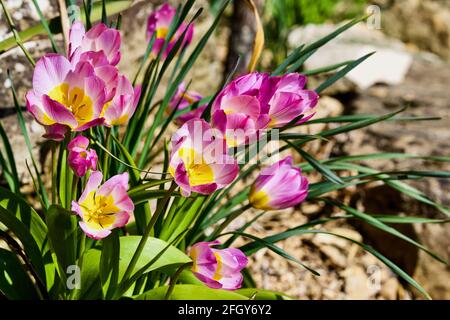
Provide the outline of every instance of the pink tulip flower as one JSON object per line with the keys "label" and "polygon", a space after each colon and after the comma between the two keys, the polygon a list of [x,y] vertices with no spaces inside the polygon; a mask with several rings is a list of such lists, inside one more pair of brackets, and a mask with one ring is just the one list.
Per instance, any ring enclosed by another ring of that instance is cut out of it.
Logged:
{"label": "pink tulip flower", "polygon": [[[181,83],[177,89],[176,93],[172,98],[169,103],[169,108],[171,112],[176,108],[180,110],[186,109],[196,102],[200,101],[203,97],[195,91],[187,91],[185,87],[184,83]],[[206,109],[207,105],[205,104],[197,107],[197,108],[179,116],[179,117],[175,119],[176,124],[181,126],[186,122],[192,119],[196,118],[200,118],[204,110]]]}
{"label": "pink tulip flower", "polygon": [[218,289],[235,290],[241,287],[243,279],[241,272],[242,269],[246,267],[248,260],[244,253],[238,249],[234,248],[229,248],[220,250],[210,247],[221,243],[218,240],[213,242],[200,242],[193,245],[190,251],[190,255],[193,261],[193,265],[192,270],[195,276],[209,287]]}
{"label": "pink tulip flower", "polygon": [[27,108],[38,122],[46,127],[47,132],[46,137],[55,140],[60,140],[64,139],[64,135],[67,130],[76,131],[83,131],[93,126],[103,124],[103,119],[99,117],[105,103],[105,82],[96,75],[94,69],[91,64],[85,61],[81,61],[72,69],[71,62],[62,55],[54,54],[47,54],[38,61],[35,68],[33,76],[33,89],[26,94],[26,102]]}
{"label": "pink tulip flower", "polygon": [[88,170],[96,170],[98,158],[95,150],[91,149],[88,149],[89,143],[89,139],[81,135],[74,138],[68,145],[68,151],[69,149],[68,158],[68,162],[70,166],[75,173],[79,177],[84,177]]}
{"label": "pink tulip flower", "polygon": [[227,150],[225,141],[218,130],[213,130],[209,124],[203,120],[199,119],[191,119],[175,132],[172,138],[172,147],[169,167],[169,171],[181,189],[184,196],[189,196],[192,191],[202,194],[209,194],[230,184],[235,178],[238,172],[238,167],[236,159],[227,154]]}
{"label": "pink tulip flower", "polygon": [[102,52],[106,57],[109,64],[113,66],[117,65],[120,60],[121,56],[120,50],[121,40],[120,32],[117,30],[112,28],[108,28],[105,24],[101,23],[95,24],[87,33],[81,21],[75,21],[70,29],[69,36],[69,46],[68,55],[71,61],[74,59],[78,61],[80,54],[87,52]]}
{"label": "pink tulip flower", "polygon": [[265,210],[278,210],[296,206],[304,200],[308,193],[308,181],[305,177],[301,175],[301,170],[293,165],[291,155],[284,159],[262,170],[250,190],[249,199],[250,204],[255,208]]}
{"label": "pink tulip flower", "polygon": [[[172,22],[175,17],[176,9],[165,2],[159,9],[150,14],[147,20],[147,41],[149,41],[155,33],[155,40],[152,49],[153,54],[157,55],[162,50],[166,36],[167,36]],[[166,57],[183,34],[187,27],[187,30],[181,46],[182,47],[189,45],[192,40],[194,29],[193,25],[187,25],[186,23],[182,22],[178,29],[168,43],[166,49],[162,54],[163,59]]]}
{"label": "pink tulip flower", "polygon": [[82,230],[90,237],[97,240],[107,237],[113,228],[120,228],[126,225],[130,216],[134,210],[134,205],[127,193],[129,180],[128,173],[125,173],[114,176],[100,186],[103,176],[101,172],[95,170],[91,175],[81,196],[78,201],[72,201],[72,211],[76,213],[81,219],[79,223]]}
{"label": "pink tulip flower", "polygon": [[124,76],[120,75],[118,79],[118,83],[115,89],[115,93],[114,97],[111,102],[108,102],[105,106],[102,112],[102,115],[105,119],[105,124],[108,126],[119,125],[123,125],[127,123],[134,113],[138,104],[141,92],[141,88],[142,87],[138,86],[134,89],[128,79]]}
{"label": "pink tulip flower", "polygon": [[[253,72],[235,79],[223,89],[214,102],[212,108],[212,121],[213,127],[218,128],[227,138],[227,142],[230,147],[247,143],[262,129],[282,127],[299,117],[304,115],[296,124],[304,122],[311,118],[314,114],[306,115],[317,105],[318,95],[313,91],[304,89],[306,82],[306,77],[297,73],[293,73],[281,76],[270,76],[264,73]],[[242,132],[246,133],[242,139]]]}

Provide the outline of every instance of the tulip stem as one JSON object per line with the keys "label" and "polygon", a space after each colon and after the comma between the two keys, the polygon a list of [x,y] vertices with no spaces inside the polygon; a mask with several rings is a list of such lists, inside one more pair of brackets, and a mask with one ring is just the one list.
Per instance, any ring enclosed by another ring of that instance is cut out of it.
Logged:
{"label": "tulip stem", "polygon": [[57,200],[57,191],[56,193],[57,187],[57,172],[56,168],[57,166],[56,147],[56,142],[52,142],[51,155],[52,163],[51,167],[52,183],[52,204],[56,204]]}
{"label": "tulip stem", "polygon": [[[106,178],[108,174],[109,164],[108,166],[109,158],[109,152],[104,152],[103,163],[102,168],[104,177]],[[111,129],[107,127],[106,126],[105,145],[106,150],[108,150],[109,146],[110,139],[111,133]]]}
{"label": "tulip stem", "polygon": [[189,262],[179,267],[175,274],[171,277],[168,289],[165,296],[164,300],[169,300],[170,297],[179,278],[181,274],[187,267],[192,266],[192,262]]}
{"label": "tulip stem", "polygon": [[156,223],[159,216],[163,211],[177,185],[178,184],[172,183],[171,187],[167,192],[160,204],[157,208],[150,221],[146,227],[136,250],[126,270],[122,279],[121,284],[119,287],[123,287],[123,284],[126,284],[128,280],[131,276],[135,268],[137,262],[145,246],[152,229]]}
{"label": "tulip stem", "polygon": [[249,203],[244,206],[230,213],[224,222],[216,228],[212,234],[210,235],[206,241],[211,241],[219,236],[222,231],[233,221],[239,216],[252,207],[250,203]]}

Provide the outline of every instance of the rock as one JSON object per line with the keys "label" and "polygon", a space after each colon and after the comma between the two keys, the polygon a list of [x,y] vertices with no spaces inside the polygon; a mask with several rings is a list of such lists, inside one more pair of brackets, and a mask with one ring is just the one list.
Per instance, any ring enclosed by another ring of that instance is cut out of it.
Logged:
{"label": "rock", "polygon": [[[305,62],[305,69],[315,69],[340,62],[357,59],[371,52],[377,52],[356,68],[347,74],[346,78],[353,82],[361,89],[366,89],[375,84],[375,83],[398,84],[402,82],[412,62],[412,58],[411,54],[402,43],[396,40],[388,38],[379,31],[370,29],[363,24],[358,24],[352,28],[337,37],[322,47]],[[293,30],[288,37],[288,44],[292,49],[303,43],[311,43],[323,37],[337,29],[339,26],[330,24],[318,25],[309,24]]]}
{"label": "rock", "polygon": [[390,278],[382,284],[380,292],[380,294],[384,299],[391,300],[396,300],[398,291],[399,284],[396,278]]}
{"label": "rock", "polygon": [[[338,137],[333,153],[337,155],[388,152],[398,152],[418,155],[447,156],[446,150],[450,149],[450,140],[448,110],[450,110],[450,93],[447,86],[450,81],[450,66],[442,61],[430,60],[421,56],[415,57],[403,83],[393,86],[376,85],[366,91],[362,91],[352,100],[346,104],[350,112],[356,114],[386,114],[405,105],[411,106],[405,114],[434,116],[443,118],[436,121],[382,122],[361,130],[355,131]],[[385,256],[393,261],[418,280],[434,299],[448,299],[450,290],[450,271],[448,267],[404,241],[363,223],[355,223],[355,227],[363,236],[364,240]],[[359,187],[351,202],[362,211],[377,214],[407,215],[434,218],[446,218],[446,216],[434,207],[423,204],[389,187],[372,185],[366,188]],[[397,224],[392,226],[424,245],[429,249],[448,261],[450,257],[450,224],[427,224],[403,225]],[[434,162],[415,159],[365,161],[363,164],[379,170],[431,170],[450,171],[450,164],[445,162]],[[405,182],[421,191],[428,197],[445,206],[450,207],[449,180],[428,178]]]}
{"label": "rock", "polygon": [[381,26],[383,31],[389,35],[414,44],[421,49],[433,52],[450,61],[450,7],[448,1],[436,0],[429,0],[425,1],[419,0],[398,0],[394,1],[376,0],[371,2],[381,7],[382,21]]}
{"label": "rock", "polygon": [[334,246],[330,245],[321,245],[319,248],[329,259],[331,263],[339,267],[343,268],[346,266],[347,262],[346,256],[339,249]]}
{"label": "rock", "polygon": [[345,273],[345,287],[346,299],[353,300],[368,300],[373,294],[368,286],[368,277],[365,271],[362,267],[358,266],[354,266],[347,269]]}

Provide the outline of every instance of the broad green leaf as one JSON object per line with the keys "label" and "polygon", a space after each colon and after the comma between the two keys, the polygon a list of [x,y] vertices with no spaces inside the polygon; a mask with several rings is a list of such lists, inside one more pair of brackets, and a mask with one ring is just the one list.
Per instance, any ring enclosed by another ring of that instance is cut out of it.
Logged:
{"label": "broad green leaf", "polygon": [[291,300],[291,298],[287,296],[287,295],[283,293],[270,290],[261,289],[257,288],[243,288],[235,291],[237,293],[247,297],[248,298],[252,300]]}
{"label": "broad green leaf", "polygon": [[59,275],[65,281],[67,268],[72,265],[75,265],[77,252],[77,235],[78,227],[76,218],[70,211],[66,210],[61,207],[53,204],[46,212],[46,219],[48,230],[49,244],[51,249],[53,261],[57,263]]}
{"label": "broad green leaf", "polygon": [[10,230],[14,233],[14,234],[20,241],[24,247],[24,251],[30,262],[33,266],[37,275],[42,283],[45,283],[45,270],[43,261],[39,245],[34,239],[28,228],[15,216],[15,212],[12,212],[0,206],[0,222],[6,226]]}
{"label": "broad green leaf", "polygon": [[13,252],[0,248],[0,292],[4,294],[8,300],[37,300],[39,297],[37,290],[22,264],[18,258]]}
{"label": "broad green leaf", "polygon": [[44,253],[45,249],[45,244],[47,236],[47,227],[41,217],[37,213],[23,198],[4,188],[0,186],[0,206],[6,209],[10,212],[14,214],[19,221],[25,226],[32,236],[41,252]]}
{"label": "broad green leaf", "polygon": [[[120,250],[119,273],[118,279],[121,280],[130,261],[137,248],[141,238],[140,236],[129,236],[125,237],[120,237]],[[180,265],[192,261],[186,254],[174,247],[169,247],[156,262],[152,264],[145,272],[147,272],[168,266]],[[143,267],[169,245],[164,241],[153,237],[149,237],[141,254],[134,268],[133,273],[139,270]]]}
{"label": "broad green leaf", "polygon": [[80,270],[81,274],[80,283],[81,288],[78,290],[76,297],[79,299],[102,299],[102,290],[100,278],[100,268],[101,250],[94,248],[85,252]]}
{"label": "broad green leaf", "polygon": [[99,272],[103,290],[108,299],[117,285],[118,279],[117,280],[118,275],[120,252],[120,245],[119,236],[117,230],[113,230],[112,234],[103,240],[103,245],[101,253],[100,266]]}
{"label": "broad green leaf", "polygon": [[[187,284],[179,284],[175,285],[172,293],[169,300],[248,300],[248,298],[235,292],[231,291],[216,289],[212,289],[204,286],[200,286]],[[169,286],[163,286],[146,292],[133,298],[137,300],[163,300],[165,296]]]}

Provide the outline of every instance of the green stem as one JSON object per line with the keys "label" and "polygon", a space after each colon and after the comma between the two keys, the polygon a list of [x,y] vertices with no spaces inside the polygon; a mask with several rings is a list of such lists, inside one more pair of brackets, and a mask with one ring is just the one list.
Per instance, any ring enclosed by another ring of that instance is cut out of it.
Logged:
{"label": "green stem", "polygon": [[207,241],[211,241],[211,239],[213,239],[217,238],[220,234],[230,223],[247,210],[252,207],[250,203],[248,203],[248,204],[238,209],[231,213],[223,223],[215,229],[213,233],[209,236]]}
{"label": "green stem", "polygon": [[35,62],[28,51],[24,46],[17,30],[9,12],[7,9],[5,4],[3,0],[0,0],[0,2],[3,8],[4,14],[5,12],[6,19],[12,33],[17,44],[21,49],[30,63],[31,63],[33,67],[35,66]]}
{"label": "green stem", "polygon": [[192,265],[192,262],[189,262],[181,266],[171,278],[169,286],[165,296],[164,300],[169,300],[169,299],[180,276],[183,270]]}
{"label": "green stem", "polygon": [[170,188],[160,204],[157,208],[145,230],[143,235],[133,256],[125,272],[121,282],[123,284],[127,282],[135,268],[137,262],[146,244],[148,238],[159,216],[163,211],[163,210],[170,198],[177,185],[173,182]]}
{"label": "green stem", "polygon": [[[106,178],[108,174],[108,170],[109,168],[108,164],[109,158],[109,152],[104,152],[103,163],[102,168],[103,172],[103,176]],[[106,127],[105,146],[105,147],[108,151],[110,139],[111,133],[111,128]]]}
{"label": "green stem", "polygon": [[52,204],[56,204],[57,202],[57,173],[56,171],[57,165],[56,146],[57,148],[56,142],[52,142],[52,148],[51,153],[52,165],[51,169],[52,181]]}

